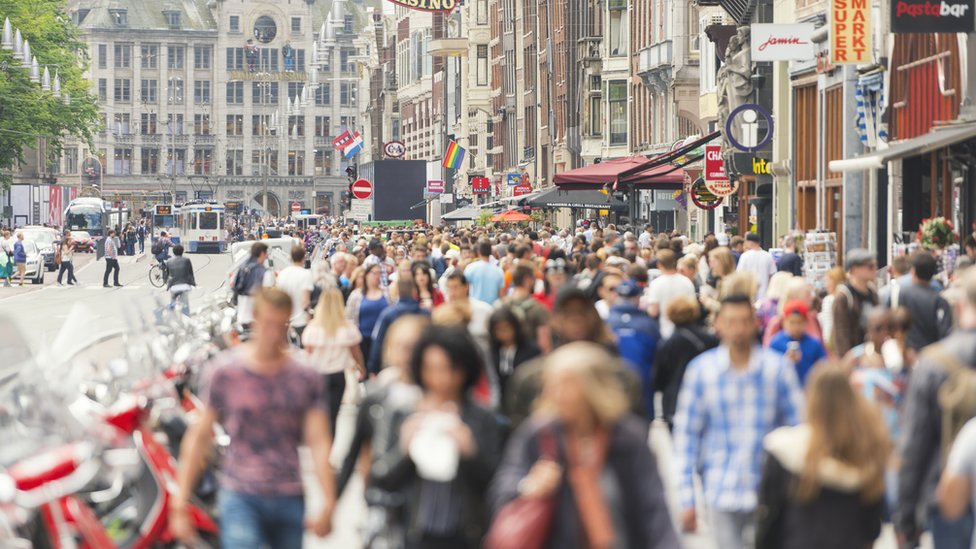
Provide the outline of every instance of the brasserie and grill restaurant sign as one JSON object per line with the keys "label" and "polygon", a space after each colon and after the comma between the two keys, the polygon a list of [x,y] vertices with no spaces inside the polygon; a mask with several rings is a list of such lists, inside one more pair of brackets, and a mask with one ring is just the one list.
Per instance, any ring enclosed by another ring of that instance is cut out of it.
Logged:
{"label": "brasserie and grill restaurant sign", "polygon": [[396,5],[415,10],[430,12],[441,12],[448,13],[454,10],[460,0],[389,0]]}

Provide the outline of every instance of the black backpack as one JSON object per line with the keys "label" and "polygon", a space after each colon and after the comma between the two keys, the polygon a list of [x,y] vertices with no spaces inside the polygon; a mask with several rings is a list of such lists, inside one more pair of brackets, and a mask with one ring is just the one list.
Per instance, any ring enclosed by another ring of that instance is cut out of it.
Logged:
{"label": "black backpack", "polygon": [[153,243],[151,250],[152,255],[158,255],[163,252],[164,246],[162,239],[156,239]]}

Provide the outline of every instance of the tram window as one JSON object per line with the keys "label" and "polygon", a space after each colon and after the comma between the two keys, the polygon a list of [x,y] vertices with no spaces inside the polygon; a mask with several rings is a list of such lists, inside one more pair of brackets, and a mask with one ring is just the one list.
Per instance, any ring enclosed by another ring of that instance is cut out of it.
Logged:
{"label": "tram window", "polygon": [[218,228],[218,212],[204,212],[199,214],[200,218],[200,230],[214,230]]}
{"label": "tram window", "polygon": [[196,230],[197,228],[197,214],[193,213],[189,213],[190,225],[190,229],[192,230]]}

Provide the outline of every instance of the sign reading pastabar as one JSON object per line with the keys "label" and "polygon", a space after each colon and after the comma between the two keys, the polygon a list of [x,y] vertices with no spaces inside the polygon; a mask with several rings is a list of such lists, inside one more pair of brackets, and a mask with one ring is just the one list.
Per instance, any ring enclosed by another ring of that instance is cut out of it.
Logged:
{"label": "sign reading pastabar", "polygon": [[458,4],[458,0],[389,0],[395,4],[410,9],[431,12],[443,12],[447,13],[453,11]]}
{"label": "sign reading pastabar", "polygon": [[898,33],[972,33],[976,28],[976,17],[974,17],[974,0],[893,0],[891,10],[891,27],[893,32]]}
{"label": "sign reading pastabar", "polygon": [[832,0],[831,5],[830,54],[832,64],[864,64],[872,61],[871,39],[872,35],[871,22],[871,4],[869,0]]}
{"label": "sign reading pastabar", "polygon": [[806,24],[752,24],[750,34],[752,61],[770,61],[811,60],[815,59],[816,53],[812,37],[815,30],[815,24],[810,23]]}

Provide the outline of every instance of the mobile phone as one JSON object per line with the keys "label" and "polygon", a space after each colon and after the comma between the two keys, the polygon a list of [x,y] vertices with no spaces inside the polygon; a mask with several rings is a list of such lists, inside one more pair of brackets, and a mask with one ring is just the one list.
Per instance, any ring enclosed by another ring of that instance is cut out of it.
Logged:
{"label": "mobile phone", "polygon": [[787,346],[787,351],[795,351],[799,352],[800,350],[800,342],[796,341],[790,341]]}

